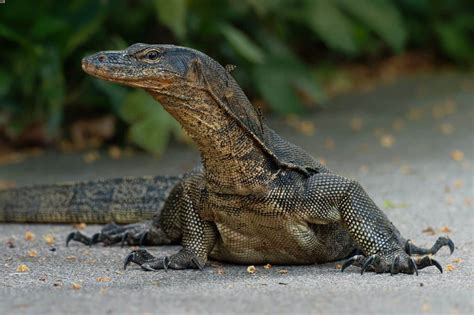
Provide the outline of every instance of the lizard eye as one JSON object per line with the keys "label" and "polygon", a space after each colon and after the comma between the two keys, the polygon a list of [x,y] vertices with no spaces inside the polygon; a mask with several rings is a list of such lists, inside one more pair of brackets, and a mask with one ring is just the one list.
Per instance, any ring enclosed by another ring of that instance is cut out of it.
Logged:
{"label": "lizard eye", "polygon": [[158,57],[158,52],[155,50],[151,50],[153,51],[149,51],[146,55],[146,58],[150,60],[156,60]]}

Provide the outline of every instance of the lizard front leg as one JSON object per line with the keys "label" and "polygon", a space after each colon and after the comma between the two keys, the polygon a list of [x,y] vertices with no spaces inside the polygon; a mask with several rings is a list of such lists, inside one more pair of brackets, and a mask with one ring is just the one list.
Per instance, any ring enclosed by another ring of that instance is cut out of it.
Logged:
{"label": "lizard front leg", "polygon": [[367,270],[379,272],[404,273],[412,274],[417,273],[419,269],[430,266],[440,266],[436,261],[426,256],[415,260],[405,251],[404,240],[396,228],[366,193],[359,183],[344,177],[328,173],[314,175],[308,179],[305,208],[309,209],[310,217],[308,221],[318,223],[327,223],[340,222],[347,230],[358,247],[364,255],[358,255],[351,258],[344,264],[343,270],[351,264],[362,267],[362,273]]}
{"label": "lizard front leg", "polygon": [[181,242],[183,248],[177,253],[168,257],[155,257],[144,249],[139,249],[131,252],[126,258],[124,264],[124,269],[132,262],[138,264],[145,270],[153,271],[161,269],[202,269],[207,261],[208,255],[214,247],[217,237],[217,230],[215,226],[212,222],[203,220],[199,215],[201,190],[202,175],[197,175],[186,180],[183,184],[183,192],[180,200],[178,200],[177,210],[179,214],[179,222],[165,222],[164,227],[170,228],[170,224],[177,223],[180,227],[182,235]]}

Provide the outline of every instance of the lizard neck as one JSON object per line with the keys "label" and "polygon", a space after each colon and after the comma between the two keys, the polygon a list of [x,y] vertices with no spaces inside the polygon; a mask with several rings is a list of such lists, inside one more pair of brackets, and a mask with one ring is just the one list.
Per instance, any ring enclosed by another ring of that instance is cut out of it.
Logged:
{"label": "lizard neck", "polygon": [[272,179],[276,171],[274,164],[265,152],[256,144],[254,139],[231,117],[205,92],[201,92],[191,98],[172,95],[165,95],[158,92],[151,92],[152,96],[159,101],[162,105],[182,126],[186,132],[198,146],[204,168],[208,189],[215,192],[239,194],[250,194],[266,190],[268,182]]}

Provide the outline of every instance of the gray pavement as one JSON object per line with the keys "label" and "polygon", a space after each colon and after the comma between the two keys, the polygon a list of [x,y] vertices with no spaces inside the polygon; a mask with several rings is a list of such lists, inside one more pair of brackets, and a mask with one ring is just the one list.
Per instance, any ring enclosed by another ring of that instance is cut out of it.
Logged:
{"label": "gray pavement", "polygon": [[[308,119],[315,124],[316,130],[313,135],[302,135],[278,119],[269,119],[269,124],[286,138],[302,146],[314,155],[327,161],[328,166],[339,173],[359,180],[374,199],[384,210],[404,235],[422,246],[430,246],[440,234],[448,234],[457,245],[452,257],[445,248],[436,257],[446,269],[442,275],[434,267],[421,270],[419,276],[360,274],[358,268],[349,268],[345,274],[336,269],[336,263],[307,266],[273,266],[269,271],[258,265],[256,274],[249,274],[244,266],[214,263],[203,271],[144,272],[133,266],[125,272],[121,269],[123,259],[130,249],[117,247],[86,247],[76,243],[65,249],[65,235],[74,229],[68,225],[34,225],[0,224],[0,314],[123,314],[230,313],[393,314],[474,314],[474,270],[473,197],[474,119],[474,73],[454,74],[447,73],[433,76],[416,76],[381,86],[370,92],[341,96],[332,100],[326,110],[313,113]],[[15,180],[18,185],[128,175],[178,173],[192,166],[198,159],[194,149],[175,144],[160,160],[143,155],[113,161],[105,156],[92,164],[85,164],[78,154],[64,155],[49,153],[14,164],[0,167],[0,180]],[[152,253],[161,255],[174,253],[178,247],[149,248]],[[42,238],[47,234],[53,234],[57,243],[48,246]],[[35,241],[24,241],[24,234],[28,230],[36,235]],[[26,264],[31,271],[23,273],[15,271],[20,264]],[[96,232],[100,226],[87,226],[86,233]],[[37,257],[29,257],[28,250],[37,250]],[[422,231],[430,227],[434,230],[434,236]],[[10,249],[7,244],[11,238],[16,246]],[[79,289],[72,288],[74,283],[81,285]],[[447,271],[449,264],[454,270]]]}

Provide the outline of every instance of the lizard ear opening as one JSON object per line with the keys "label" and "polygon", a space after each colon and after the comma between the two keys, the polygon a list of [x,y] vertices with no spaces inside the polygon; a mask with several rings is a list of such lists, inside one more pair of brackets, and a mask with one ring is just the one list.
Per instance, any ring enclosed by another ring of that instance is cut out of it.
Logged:
{"label": "lizard ear opening", "polygon": [[198,58],[194,58],[191,62],[188,69],[186,74],[186,78],[190,81],[195,82],[201,85],[205,83],[204,72],[203,74],[202,66],[202,62]]}

